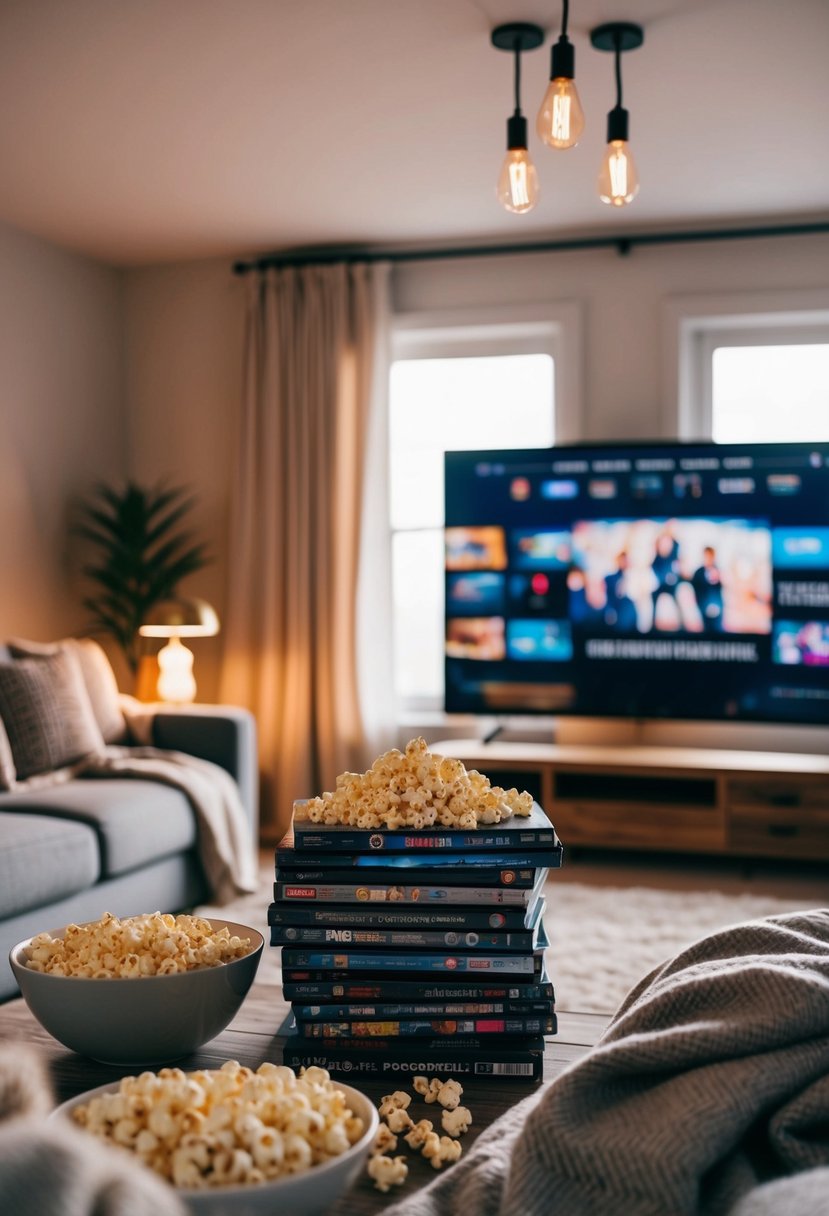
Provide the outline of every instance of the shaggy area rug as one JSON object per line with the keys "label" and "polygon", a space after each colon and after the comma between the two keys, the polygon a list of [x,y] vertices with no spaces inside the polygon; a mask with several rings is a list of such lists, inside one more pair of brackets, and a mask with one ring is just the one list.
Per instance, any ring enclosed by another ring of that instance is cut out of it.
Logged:
{"label": "shaggy area rug", "polygon": [[[714,889],[664,890],[657,887],[594,885],[577,881],[557,881],[554,875],[547,885],[547,909],[545,925],[550,942],[546,965],[554,984],[558,1010],[612,1013],[632,986],[648,972],[704,935],[742,921],[814,907],[822,900],[791,900],[763,894],[727,893]],[[242,897],[222,908],[201,908],[203,914],[221,916],[259,929],[268,939],[267,906],[272,899],[273,855],[263,854],[260,865],[260,888],[256,894]],[[279,983],[279,950],[266,946],[256,983]]]}

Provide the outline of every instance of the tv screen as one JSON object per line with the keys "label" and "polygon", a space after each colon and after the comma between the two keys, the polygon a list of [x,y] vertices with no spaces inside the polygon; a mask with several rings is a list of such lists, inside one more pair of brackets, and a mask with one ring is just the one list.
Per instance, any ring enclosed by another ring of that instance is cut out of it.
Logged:
{"label": "tv screen", "polygon": [[445,706],[447,711],[486,714],[537,713],[824,724],[829,722],[829,444],[722,445],[665,443],[446,453],[445,463]]}

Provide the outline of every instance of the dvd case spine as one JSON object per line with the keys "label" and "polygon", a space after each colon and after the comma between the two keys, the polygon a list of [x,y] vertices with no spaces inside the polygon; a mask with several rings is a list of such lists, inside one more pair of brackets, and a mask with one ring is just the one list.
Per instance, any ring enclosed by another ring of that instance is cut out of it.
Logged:
{"label": "dvd case spine", "polygon": [[448,953],[415,951],[394,953],[354,950],[338,952],[311,950],[291,946],[283,947],[282,958],[283,968],[287,971],[303,968],[335,973],[361,971],[399,974],[403,972],[428,975],[434,972],[439,973],[460,974],[539,975],[542,964],[540,953],[529,955]]}
{"label": "dvd case spine", "polygon": [[367,881],[348,884],[323,884],[275,883],[274,893],[276,901],[290,901],[370,904],[387,903],[397,904],[487,906],[527,906],[534,898],[535,888],[518,889],[511,887],[487,888],[403,884],[389,885],[377,884]]}
{"label": "dvd case spine", "polygon": [[386,904],[380,906],[285,903],[272,903],[268,910],[268,923],[272,926],[301,926],[391,929],[496,930],[507,932],[522,930],[532,923],[537,902],[526,907],[504,907],[490,912],[485,909],[471,910],[461,907],[399,908]]}
{"label": "dvd case spine", "polygon": [[284,863],[281,857],[277,855],[276,881],[288,883],[323,883],[327,885],[351,885],[354,881],[356,873],[372,886],[394,886],[402,883],[440,886],[450,878],[454,886],[500,887],[531,888],[536,885],[539,869],[550,869],[549,864],[541,859],[548,854],[540,854],[538,866],[525,867],[497,866],[467,866],[460,868],[414,865],[403,867],[380,866],[367,868],[343,866],[344,858],[339,856],[337,867],[316,864],[316,857],[309,860],[306,853],[303,864]]}
{"label": "dvd case spine", "polygon": [[472,1018],[513,1016],[518,1017],[549,1017],[555,1012],[553,999],[541,1000],[527,1000],[418,1002],[361,1004],[357,1003],[307,1004],[294,1003],[293,1012],[298,1023],[317,1022],[339,1022],[357,1020],[364,1022],[381,1022],[412,1018],[430,1019],[451,1017]]}
{"label": "dvd case spine", "polygon": [[284,997],[293,1002],[312,1002],[323,1005],[348,1002],[441,1001],[555,1001],[553,984],[543,974],[536,983],[527,977],[527,982],[493,981],[491,977],[468,977],[458,984],[446,979],[417,982],[411,980],[373,979],[348,977],[339,980],[326,973],[311,975],[306,972],[294,979],[286,977],[282,980]]}
{"label": "dvd case spine", "polygon": [[503,1036],[519,1036],[553,1034],[557,1031],[555,1015],[542,1016],[522,1016],[475,1018],[453,1018],[449,1017],[432,1019],[414,1018],[383,1021],[369,1021],[301,1022],[297,1017],[297,1031],[304,1038],[342,1040],[354,1045],[362,1040],[380,1037],[391,1038],[433,1038],[443,1036],[484,1036],[492,1034]]}
{"label": "dvd case spine", "polygon": [[417,1044],[407,1045],[403,1048],[404,1055],[367,1053],[358,1049],[342,1052],[322,1042],[314,1043],[295,1035],[286,1042],[283,1051],[283,1063],[295,1069],[313,1066],[323,1067],[332,1075],[339,1078],[400,1079],[422,1073],[450,1074],[454,1077],[491,1077],[529,1082],[540,1080],[543,1074],[543,1038],[530,1047],[510,1048],[488,1043],[477,1049],[447,1049],[447,1044],[425,1050]]}
{"label": "dvd case spine", "polygon": [[458,931],[454,930],[413,930],[271,926],[270,945],[309,945],[365,947],[398,948],[405,950],[442,950],[447,947],[451,949],[512,953],[533,951],[538,938],[535,930],[502,933],[485,930]]}

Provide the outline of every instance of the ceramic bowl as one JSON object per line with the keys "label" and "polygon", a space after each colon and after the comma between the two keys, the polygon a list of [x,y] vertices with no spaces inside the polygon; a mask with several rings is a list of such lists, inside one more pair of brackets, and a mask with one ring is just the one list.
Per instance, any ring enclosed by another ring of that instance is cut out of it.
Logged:
{"label": "ceramic bowl", "polygon": [[[364,1166],[379,1124],[379,1116],[373,1103],[360,1091],[338,1083],[337,1088],[344,1093],[351,1111],[363,1119],[365,1130],[360,1140],[344,1153],[303,1173],[278,1180],[258,1184],[198,1190],[176,1189],[176,1193],[195,1216],[272,1216],[276,1213],[293,1216],[316,1216],[331,1207],[356,1180]],[[119,1081],[95,1088],[64,1103],[53,1112],[50,1118],[70,1117],[73,1108],[100,1094],[117,1091]]]}
{"label": "ceramic bowl", "polygon": [[[106,1064],[143,1066],[167,1063],[186,1056],[219,1034],[235,1016],[256,975],[265,938],[254,928],[216,918],[206,918],[215,930],[226,925],[231,935],[251,939],[251,951],[244,957],[214,966],[176,974],[126,979],[99,979],[58,976],[34,971],[25,966],[23,952],[32,939],[17,944],[10,952],[10,964],[29,1009],[45,1029],[67,1048]],[[65,929],[49,930],[52,937],[62,937]]]}

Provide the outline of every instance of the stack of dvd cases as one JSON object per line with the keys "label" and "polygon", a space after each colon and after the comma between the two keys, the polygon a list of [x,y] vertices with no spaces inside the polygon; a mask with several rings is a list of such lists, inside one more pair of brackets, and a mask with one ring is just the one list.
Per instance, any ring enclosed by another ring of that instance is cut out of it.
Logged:
{"label": "stack of dvd cases", "polygon": [[365,830],[296,820],[276,851],[275,900],[268,910],[272,945],[282,947],[283,989],[294,1010],[283,1058],[292,1067],[320,1065],[334,1074],[384,1077],[427,1071],[537,1079],[542,1073],[545,1034],[556,1033],[553,988],[544,966],[544,883],[550,868],[561,865],[562,847],[545,812],[535,803],[531,815],[471,830],[437,827],[420,830]]}

